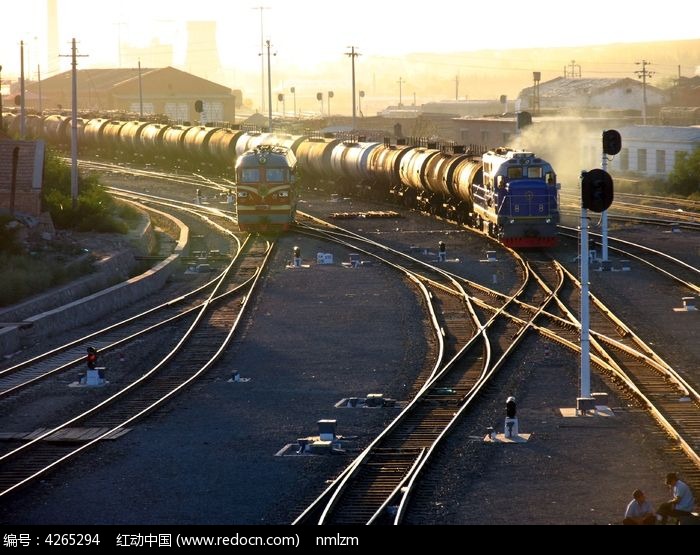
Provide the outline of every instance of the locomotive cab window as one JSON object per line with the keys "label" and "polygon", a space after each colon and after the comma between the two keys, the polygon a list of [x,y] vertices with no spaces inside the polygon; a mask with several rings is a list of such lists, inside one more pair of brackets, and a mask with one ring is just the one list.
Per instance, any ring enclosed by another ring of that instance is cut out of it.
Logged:
{"label": "locomotive cab window", "polygon": [[543,175],[542,167],[538,166],[530,166],[528,167],[527,168],[527,177],[533,179],[538,178],[542,179]]}
{"label": "locomotive cab window", "polygon": [[267,172],[266,174],[268,183],[275,182],[280,183],[285,181],[285,170],[280,168],[267,168]]}
{"label": "locomotive cab window", "polygon": [[246,168],[241,171],[240,181],[244,183],[254,183],[260,181],[260,171],[256,168]]}
{"label": "locomotive cab window", "polygon": [[507,174],[508,178],[512,179],[519,178],[523,177],[523,172],[521,167],[519,166],[513,166],[507,168]]}

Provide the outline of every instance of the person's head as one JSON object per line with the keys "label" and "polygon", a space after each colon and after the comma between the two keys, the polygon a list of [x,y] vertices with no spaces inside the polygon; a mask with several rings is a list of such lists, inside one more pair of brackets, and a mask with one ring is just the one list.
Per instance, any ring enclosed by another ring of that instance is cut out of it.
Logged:
{"label": "person's head", "polygon": [[644,492],[640,489],[636,489],[633,493],[633,497],[637,502],[642,503],[644,502],[645,496]]}
{"label": "person's head", "polygon": [[666,475],[666,479],[665,481],[666,485],[671,486],[675,485],[675,484],[678,480],[677,475],[675,472],[671,472]]}

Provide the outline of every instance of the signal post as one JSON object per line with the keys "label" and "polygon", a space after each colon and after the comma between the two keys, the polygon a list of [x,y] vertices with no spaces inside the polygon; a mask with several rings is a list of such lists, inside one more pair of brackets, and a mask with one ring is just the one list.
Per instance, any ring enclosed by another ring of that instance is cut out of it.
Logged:
{"label": "signal post", "polygon": [[603,169],[595,169],[581,174],[581,201],[580,272],[581,289],[580,310],[581,329],[580,344],[581,348],[580,393],[577,399],[576,412],[585,414],[588,410],[595,410],[595,399],[591,398],[590,381],[590,341],[589,290],[588,286],[589,274],[588,241],[588,209],[598,213],[607,211],[613,200],[613,181],[610,175]]}

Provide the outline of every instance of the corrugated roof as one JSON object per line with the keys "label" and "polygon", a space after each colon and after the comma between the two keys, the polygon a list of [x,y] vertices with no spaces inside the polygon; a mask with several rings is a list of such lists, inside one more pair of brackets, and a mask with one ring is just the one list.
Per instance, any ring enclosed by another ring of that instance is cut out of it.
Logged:
{"label": "corrugated roof", "polygon": [[[588,95],[597,93],[612,87],[629,86],[640,87],[641,83],[639,81],[629,78],[570,78],[558,77],[554,79],[540,84],[539,92],[541,97],[566,97]],[[519,96],[520,98],[532,96],[534,87],[529,87],[522,90]],[[653,90],[663,92],[659,89],[647,84],[647,90]]]}
{"label": "corrugated roof", "polygon": [[[78,90],[105,91],[112,91],[130,83],[137,82],[139,73],[138,68],[121,68],[117,69],[83,69],[77,71]],[[199,83],[205,83],[212,88],[218,88],[222,94],[230,93],[230,88],[210,81],[193,74],[169,66],[164,68],[141,68],[142,80],[169,75],[195,80]],[[51,77],[42,81],[42,87],[45,91],[70,88],[71,78],[71,71],[67,71]],[[27,89],[34,90],[39,85],[35,82],[27,85]]]}
{"label": "corrugated roof", "polygon": [[651,142],[700,143],[700,126],[683,127],[669,126],[629,126],[618,129],[622,137],[623,147],[626,139],[638,141]]}

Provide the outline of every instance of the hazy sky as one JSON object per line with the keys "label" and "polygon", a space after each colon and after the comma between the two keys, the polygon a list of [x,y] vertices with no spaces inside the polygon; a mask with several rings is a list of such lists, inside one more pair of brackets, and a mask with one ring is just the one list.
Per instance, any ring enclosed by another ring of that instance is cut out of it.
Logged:
{"label": "hazy sky", "polygon": [[[218,24],[218,43],[223,66],[238,71],[252,71],[260,67],[260,12],[254,6],[263,6],[264,37],[272,40],[277,53],[276,64],[294,64],[310,70],[317,62],[341,60],[349,45],[357,45],[362,55],[396,57],[409,52],[469,51],[483,49],[543,47],[700,38],[700,6],[686,0],[619,2],[607,0],[590,0],[574,3],[557,0],[499,0],[492,2],[461,0],[439,0],[425,3],[421,10],[406,2],[374,0],[185,0],[58,0],[61,54],[69,54],[71,37],[79,40],[79,52],[90,56],[80,60],[80,67],[116,67],[119,59],[119,43],[145,46],[156,36],[162,42],[175,44],[175,64],[183,63],[186,38],[184,20],[216,20]],[[5,77],[19,73],[19,40],[26,40],[25,61],[35,76],[37,62],[46,70],[46,0],[22,0],[13,3],[11,20],[5,17],[0,39],[0,62]],[[134,66],[136,61],[123,58],[122,66]],[[62,59],[61,68],[68,69],[68,59]]]}

